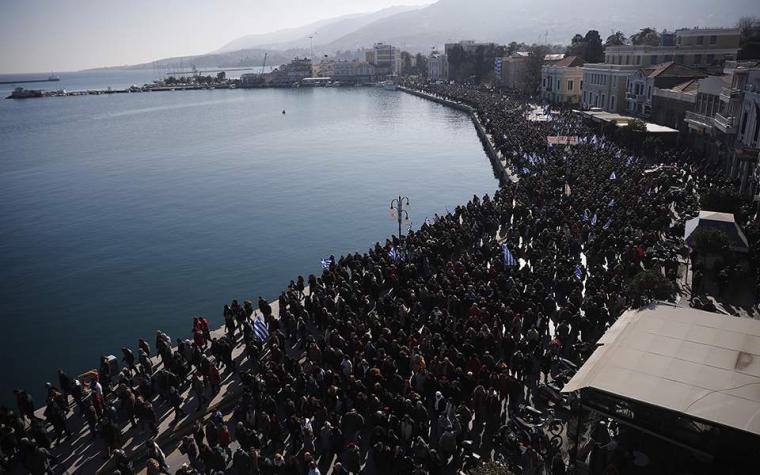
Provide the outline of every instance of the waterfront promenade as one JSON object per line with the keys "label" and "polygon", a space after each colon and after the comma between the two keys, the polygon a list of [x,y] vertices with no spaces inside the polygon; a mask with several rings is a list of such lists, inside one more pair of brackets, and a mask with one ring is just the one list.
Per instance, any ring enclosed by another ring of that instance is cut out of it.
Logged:
{"label": "waterfront promenade", "polygon": [[[638,155],[595,132],[570,111],[563,111],[550,121],[532,124],[527,118],[532,106],[519,99],[463,86],[421,86],[430,97],[441,97],[473,108],[491,147],[510,159],[509,167],[519,175],[519,183],[507,178],[493,195],[477,197],[412,232],[401,242],[395,239],[374,245],[368,252],[339,257],[318,277],[311,278],[303,299],[293,286],[282,292],[282,305],[272,305],[267,335],[251,338],[253,310],[235,313],[250,336],[242,342],[236,330],[231,354],[236,372],[224,371],[219,379],[203,360],[205,337],[196,333],[191,352],[178,351],[149,365],[156,376],[162,370],[179,372],[180,403],[161,392],[150,398],[158,420],[156,440],[166,457],[151,453],[150,467],[165,458],[174,474],[185,461],[201,471],[227,470],[233,473],[305,473],[316,466],[330,474],[337,460],[352,473],[455,473],[466,465],[493,458],[524,470],[563,472],[575,447],[550,448],[545,431],[527,435],[514,426],[531,405],[561,420],[564,434],[574,422],[570,414],[543,399],[553,382],[587,359],[597,339],[627,307],[639,307],[654,297],[631,289],[630,282],[646,269],[676,283],[679,277],[666,271],[676,266],[684,242],[669,213],[682,217],[692,214],[700,188],[725,185],[686,150],[664,149]],[[133,420],[127,401],[150,390],[127,376],[120,385],[121,404],[104,417],[116,420],[122,439],[110,445],[121,447],[137,469],[143,469],[152,424]],[[60,466],[88,474],[103,466],[105,432],[99,430],[94,443],[78,409],[69,418],[71,435],[55,451]],[[549,147],[545,137],[560,132],[582,138],[573,149]],[[181,416],[173,422],[175,408],[191,413],[205,396],[212,396],[197,416]],[[186,430],[196,451],[177,448]],[[210,386],[194,384],[194,375],[203,373]],[[643,173],[656,163],[679,164]],[[203,417],[201,430],[193,429],[193,417]],[[231,327],[210,334],[220,340]],[[616,446],[627,451],[623,437]],[[509,434],[521,445],[509,445]]]}

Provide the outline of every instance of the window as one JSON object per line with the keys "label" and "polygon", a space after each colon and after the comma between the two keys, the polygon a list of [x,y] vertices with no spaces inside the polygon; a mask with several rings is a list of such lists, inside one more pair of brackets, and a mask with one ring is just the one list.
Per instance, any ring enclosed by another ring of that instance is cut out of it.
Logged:
{"label": "window", "polygon": [[641,64],[641,56],[637,55],[636,58],[636,64],[639,65]]}
{"label": "window", "polygon": [[706,57],[706,61],[708,65],[711,65],[714,61],[714,54],[707,54]]}
{"label": "window", "polygon": [[702,62],[702,55],[700,54],[695,54],[694,57],[694,64],[701,64]]}
{"label": "window", "polygon": [[622,57],[620,54],[617,58],[617,64],[622,64]]}
{"label": "window", "polygon": [[715,45],[717,42],[717,36],[713,35],[709,37],[709,44],[711,45]]}
{"label": "window", "polygon": [[567,90],[570,92],[574,91],[573,90],[573,80],[568,80],[567,83]]}
{"label": "window", "polygon": [[741,130],[740,134],[743,135],[745,134],[747,122],[747,116],[748,114],[746,110],[743,112],[742,119]]}
{"label": "window", "polygon": [[675,62],[678,64],[683,64],[684,60],[684,55],[680,54],[675,56]]}
{"label": "window", "polygon": [[696,44],[699,45],[703,45],[704,43],[704,37],[702,36],[698,36],[696,39]]}
{"label": "window", "polygon": [[625,64],[628,65],[630,64],[630,56],[626,56],[625,59]]}
{"label": "window", "polygon": [[653,64],[651,65],[657,64],[658,56],[656,55],[652,55],[650,64]]}
{"label": "window", "polygon": [[610,108],[611,110],[615,110],[615,96],[610,96]]}

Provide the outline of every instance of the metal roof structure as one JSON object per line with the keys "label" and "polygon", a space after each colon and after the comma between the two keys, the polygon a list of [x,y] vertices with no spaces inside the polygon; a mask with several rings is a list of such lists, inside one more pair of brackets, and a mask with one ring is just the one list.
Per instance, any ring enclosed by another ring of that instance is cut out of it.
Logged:
{"label": "metal roof structure", "polygon": [[760,321],[754,319],[731,317],[693,309],[663,305],[654,305],[638,310],[627,311],[613,324],[599,341],[600,345],[562,391],[567,392],[590,388],[680,413],[702,420],[760,435]]}

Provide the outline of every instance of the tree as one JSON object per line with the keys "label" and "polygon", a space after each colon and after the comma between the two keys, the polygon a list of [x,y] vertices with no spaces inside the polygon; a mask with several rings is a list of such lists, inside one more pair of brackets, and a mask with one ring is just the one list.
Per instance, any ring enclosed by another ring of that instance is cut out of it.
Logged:
{"label": "tree", "polygon": [[418,52],[415,58],[416,63],[414,68],[417,75],[421,77],[427,77],[428,71],[428,58]]}
{"label": "tree", "polygon": [[411,54],[405,51],[401,51],[401,57],[402,63],[401,74],[402,76],[413,74],[412,62],[412,58]]}
{"label": "tree", "polygon": [[730,244],[729,237],[722,231],[712,228],[698,228],[692,235],[693,249],[701,255],[704,256],[708,254],[716,254],[724,256],[728,253]]}
{"label": "tree", "polygon": [[633,45],[638,45],[659,46],[661,39],[660,35],[655,29],[650,27],[646,27],[641,29],[638,33],[631,35],[631,41]]}
{"label": "tree", "polygon": [[760,18],[756,17],[742,17],[737,23],[737,28],[739,28],[741,33],[740,42],[740,50],[737,56],[737,58],[741,60],[746,59],[753,59],[760,58]]}
{"label": "tree", "polygon": [[524,85],[523,89],[525,93],[532,95],[536,93],[541,83],[541,69],[543,65],[544,58],[550,51],[549,47],[545,45],[534,45],[529,48],[528,52],[529,54],[524,75]]}
{"label": "tree", "polygon": [[617,133],[621,142],[630,148],[638,151],[642,147],[645,135],[646,135],[646,125],[642,120],[634,119],[629,121],[627,126],[621,128]]}
{"label": "tree", "polygon": [[605,47],[610,46],[620,46],[628,44],[628,40],[624,33],[618,31],[607,37],[604,45]]}
{"label": "tree", "polygon": [[583,40],[585,46],[583,50],[582,58],[590,63],[604,63],[604,46],[602,46],[602,38],[597,30],[589,30]]}
{"label": "tree", "polygon": [[583,36],[579,34],[575,34],[571,40],[571,44],[566,50],[566,56],[580,56],[582,57],[585,52],[585,41]]}
{"label": "tree", "polygon": [[730,185],[725,187],[712,187],[700,194],[700,208],[712,211],[736,214],[740,212],[743,201],[742,196]]}
{"label": "tree", "polygon": [[637,307],[644,305],[654,300],[669,300],[673,299],[676,293],[676,288],[673,282],[667,278],[659,271],[650,269],[651,270],[643,270],[636,274],[630,282],[628,288],[628,295],[634,306]]}

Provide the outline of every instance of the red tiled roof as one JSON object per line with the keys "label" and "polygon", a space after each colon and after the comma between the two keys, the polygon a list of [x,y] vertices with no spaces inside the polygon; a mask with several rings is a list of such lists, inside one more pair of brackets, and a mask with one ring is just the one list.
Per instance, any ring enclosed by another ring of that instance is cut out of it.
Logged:
{"label": "red tiled roof", "polygon": [[585,63],[582,58],[578,56],[568,56],[555,63],[554,66],[561,67],[570,67],[581,66]]}

